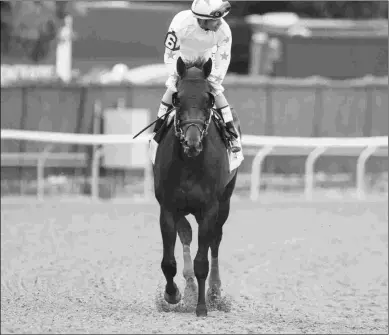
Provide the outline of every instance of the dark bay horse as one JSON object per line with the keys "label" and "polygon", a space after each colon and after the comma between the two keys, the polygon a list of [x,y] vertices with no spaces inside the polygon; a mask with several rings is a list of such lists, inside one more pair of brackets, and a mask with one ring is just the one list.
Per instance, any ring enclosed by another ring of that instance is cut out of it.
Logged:
{"label": "dark bay horse", "polygon": [[[229,215],[230,207],[230,199],[234,190],[237,176],[237,169],[230,173],[228,156],[225,145],[211,117],[212,108],[214,101],[207,78],[212,71],[212,59],[203,64],[186,65],[180,57],[177,61],[177,72],[179,76],[177,84],[177,92],[173,96],[173,104],[176,109],[175,121],[161,140],[157,150],[154,167],[154,180],[155,196],[160,206],[160,226],[163,243],[163,256],[161,267],[167,282],[164,297],[169,304],[177,304],[182,297],[174,280],[177,270],[176,262],[174,254],[177,232],[183,245],[184,267],[183,273],[187,285],[195,289],[194,276],[196,277],[198,286],[198,301],[196,309],[197,316],[207,316],[207,310],[205,296],[205,286],[209,271],[208,253],[211,248],[211,266],[208,295],[212,300],[220,297],[221,280],[219,276],[218,253],[222,237],[222,228]],[[185,216],[192,213],[198,224],[198,249],[193,264],[190,253],[190,246],[192,239],[192,229]],[[234,115],[236,124],[239,128],[237,117]]]}

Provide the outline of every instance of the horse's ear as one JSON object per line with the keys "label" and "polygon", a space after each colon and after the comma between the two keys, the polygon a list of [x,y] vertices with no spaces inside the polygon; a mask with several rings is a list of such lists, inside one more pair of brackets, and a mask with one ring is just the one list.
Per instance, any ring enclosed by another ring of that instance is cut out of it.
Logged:
{"label": "horse's ear", "polygon": [[204,78],[208,78],[208,77],[210,74],[212,70],[212,60],[210,57],[209,59],[203,66],[203,72]]}
{"label": "horse's ear", "polygon": [[177,73],[181,78],[185,76],[186,72],[187,71],[186,66],[184,62],[181,57],[178,57],[176,64]]}

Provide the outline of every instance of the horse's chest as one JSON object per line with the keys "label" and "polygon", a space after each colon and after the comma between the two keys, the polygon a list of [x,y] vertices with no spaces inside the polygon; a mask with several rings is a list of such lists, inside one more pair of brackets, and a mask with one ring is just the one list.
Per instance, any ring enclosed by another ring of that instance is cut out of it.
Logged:
{"label": "horse's chest", "polygon": [[172,196],[172,200],[177,203],[190,205],[197,204],[197,205],[209,202],[211,198],[212,191],[211,187],[211,183],[207,182],[207,177],[201,174],[195,174],[188,171],[182,171],[182,172],[177,179],[177,186],[174,190]]}
{"label": "horse's chest", "polygon": [[180,184],[180,185],[174,195],[175,197],[190,200],[197,200],[195,199],[201,200],[207,197],[210,193],[209,189],[203,185],[196,183],[192,181],[185,181]]}

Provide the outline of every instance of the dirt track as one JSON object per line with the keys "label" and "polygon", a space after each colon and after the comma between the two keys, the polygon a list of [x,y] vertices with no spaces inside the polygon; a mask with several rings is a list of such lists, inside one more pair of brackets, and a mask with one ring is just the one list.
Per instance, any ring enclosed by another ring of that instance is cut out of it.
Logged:
{"label": "dirt track", "polygon": [[[213,308],[206,319],[196,317],[193,310],[195,304],[185,301],[174,307],[167,306],[161,297],[164,283],[160,269],[161,241],[155,205],[90,205],[84,204],[2,205],[1,222],[1,333],[240,333],[388,333],[388,238],[387,203],[344,203],[340,202],[309,204],[282,203],[264,206],[245,203],[235,203],[224,233],[220,255],[221,275],[224,297],[217,308]],[[176,256],[179,268],[177,283],[184,293],[184,281],[182,277],[182,246],[177,242]],[[192,245],[192,256],[196,250],[196,239]]]}

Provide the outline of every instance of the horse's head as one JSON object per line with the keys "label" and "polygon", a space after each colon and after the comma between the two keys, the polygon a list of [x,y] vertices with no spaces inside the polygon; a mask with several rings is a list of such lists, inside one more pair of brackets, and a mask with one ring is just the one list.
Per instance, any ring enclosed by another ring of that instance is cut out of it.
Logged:
{"label": "horse's head", "polygon": [[177,93],[173,93],[173,105],[176,109],[176,120],[175,125],[176,135],[179,139],[183,147],[185,154],[190,157],[194,157],[199,155],[203,148],[202,142],[207,133],[207,131],[211,118],[211,109],[214,103],[214,98],[210,91],[210,86],[206,78],[211,74],[212,66],[212,61],[210,58],[205,64],[195,63],[190,65],[186,65],[180,56],[177,61],[177,71],[179,78],[177,82]]}

